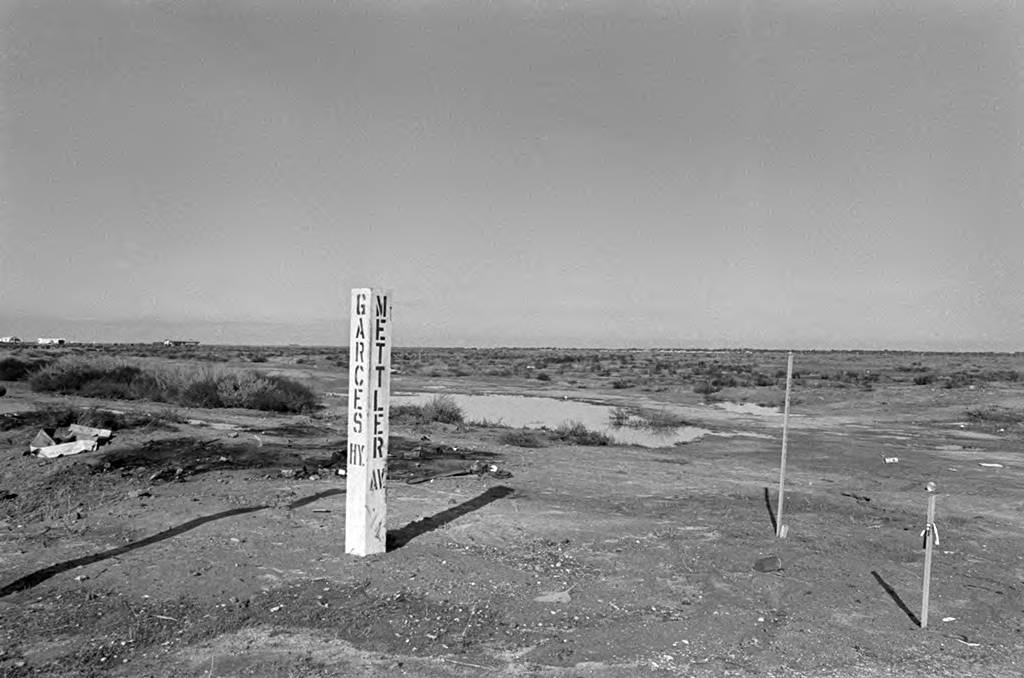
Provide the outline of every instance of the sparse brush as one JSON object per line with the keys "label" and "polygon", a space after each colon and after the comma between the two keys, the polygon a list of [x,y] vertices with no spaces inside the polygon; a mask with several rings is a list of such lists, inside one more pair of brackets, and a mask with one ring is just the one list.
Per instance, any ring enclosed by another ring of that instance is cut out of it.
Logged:
{"label": "sparse brush", "polygon": [[626,408],[620,407],[616,407],[609,413],[609,419],[610,425],[617,428],[626,426],[629,422],[631,417],[630,411]]}
{"label": "sparse brush", "polygon": [[517,429],[503,432],[498,439],[500,443],[515,446],[529,448],[539,448],[545,446],[544,438],[536,431],[527,429]]}
{"label": "sparse brush", "polygon": [[976,408],[967,411],[966,416],[970,421],[978,423],[989,423],[1006,425],[1024,423],[1024,410],[1007,408],[996,406],[986,406],[988,407]]}
{"label": "sparse brush", "polygon": [[566,422],[553,431],[554,438],[561,442],[578,445],[595,446],[608,446],[611,442],[610,437],[600,432],[587,429],[584,424],[577,422]]}
{"label": "sparse brush", "polygon": [[437,395],[422,406],[423,416],[424,420],[455,424],[464,422],[464,412],[452,396],[448,395]]}
{"label": "sparse brush", "polygon": [[309,412],[317,406],[316,395],[305,385],[284,377],[251,371],[242,372],[207,367],[165,366],[141,362],[137,364],[104,357],[88,358],[73,356],[63,358],[33,374],[29,381],[33,390],[86,396],[127,400],[145,399],[160,402],[172,402],[186,406],[211,408],[234,407],[283,412]]}
{"label": "sparse brush", "polygon": [[389,421],[394,424],[416,424],[423,423],[423,409],[420,405],[404,404],[399,405],[392,405],[389,410]]}
{"label": "sparse brush", "polygon": [[0,381],[19,381],[27,379],[32,373],[46,365],[48,361],[41,359],[23,359],[9,356],[0,359]]}

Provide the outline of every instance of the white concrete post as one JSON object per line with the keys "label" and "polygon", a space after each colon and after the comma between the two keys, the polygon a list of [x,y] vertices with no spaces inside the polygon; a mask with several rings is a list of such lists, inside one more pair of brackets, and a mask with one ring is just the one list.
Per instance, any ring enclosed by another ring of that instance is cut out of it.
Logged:
{"label": "white concrete post", "polygon": [[347,482],[345,542],[346,553],[362,556],[386,551],[386,467],[388,450],[391,347],[391,297],[390,292],[361,288],[352,290],[349,374],[349,391],[347,449]]}

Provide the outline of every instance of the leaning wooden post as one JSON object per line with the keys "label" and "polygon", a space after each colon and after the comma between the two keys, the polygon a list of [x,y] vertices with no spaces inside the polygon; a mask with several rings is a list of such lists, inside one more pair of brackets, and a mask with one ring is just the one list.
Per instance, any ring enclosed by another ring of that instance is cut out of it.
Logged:
{"label": "leaning wooden post", "polygon": [[938,545],[939,539],[935,523],[936,487],[935,483],[929,482],[926,486],[929,496],[926,525],[922,534],[925,553],[920,624],[922,629],[927,628],[929,609],[930,585],[933,545]]}
{"label": "leaning wooden post", "polygon": [[784,494],[788,439],[788,423],[790,404],[790,398],[794,357],[792,352],[789,351],[787,365],[786,388],[784,407],[783,433],[780,469],[777,513],[776,520],[777,537],[784,538],[788,531],[782,523],[784,499]]}
{"label": "leaning wooden post", "polygon": [[362,556],[386,551],[386,467],[388,450],[391,334],[391,293],[361,288],[352,290],[349,377],[345,543],[346,553]]}

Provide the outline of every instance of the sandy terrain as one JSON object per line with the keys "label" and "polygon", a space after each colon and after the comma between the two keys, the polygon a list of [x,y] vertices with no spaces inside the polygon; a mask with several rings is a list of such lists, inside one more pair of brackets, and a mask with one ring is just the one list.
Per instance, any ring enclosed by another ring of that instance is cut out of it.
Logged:
{"label": "sandy terrain", "polygon": [[[1018,420],[965,416],[973,407],[1021,413],[1024,387],[1008,380],[951,388],[885,379],[868,389],[809,379],[797,386],[791,422],[784,541],[773,536],[782,418],[727,411],[664,375],[649,390],[554,374],[550,381],[476,374],[431,376],[413,370],[395,375],[395,391],[540,394],[632,407],[678,406],[692,422],[722,434],[670,448],[557,445],[524,449],[499,442],[501,429],[470,424],[394,425],[389,485],[389,553],[363,558],[344,555],[345,485],[332,455],[344,448],[344,398],[324,397],[329,409],[314,415],[274,415],[242,410],[188,410],[178,415],[206,423],[160,423],[121,430],[99,451],[51,461],[22,455],[35,430],[26,424],[0,433],[0,675],[5,676],[796,676],[1016,676],[1024,674],[1024,428]],[[32,393],[25,382],[6,382],[0,413],[24,412],[48,403],[96,405],[127,411],[166,412],[162,404],[84,399]],[[940,543],[935,552],[929,629],[919,628],[926,481],[937,482]],[[343,368],[272,361],[270,366],[301,378],[325,392],[342,390]],[[495,465],[512,476],[472,475],[408,481],[466,467],[476,459]],[[758,572],[753,562],[771,554],[781,558],[781,571]],[[824,354],[813,359],[842,371],[851,356]],[[784,367],[778,353],[760,359]],[[881,356],[890,373],[899,360]]]}

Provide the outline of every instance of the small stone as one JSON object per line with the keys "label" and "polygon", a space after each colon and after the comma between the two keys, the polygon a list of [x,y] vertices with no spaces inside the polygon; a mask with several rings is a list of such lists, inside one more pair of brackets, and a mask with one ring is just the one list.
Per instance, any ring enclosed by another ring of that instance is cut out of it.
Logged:
{"label": "small stone", "polygon": [[757,559],[754,564],[754,570],[761,572],[773,572],[783,570],[781,560],[776,554]]}

